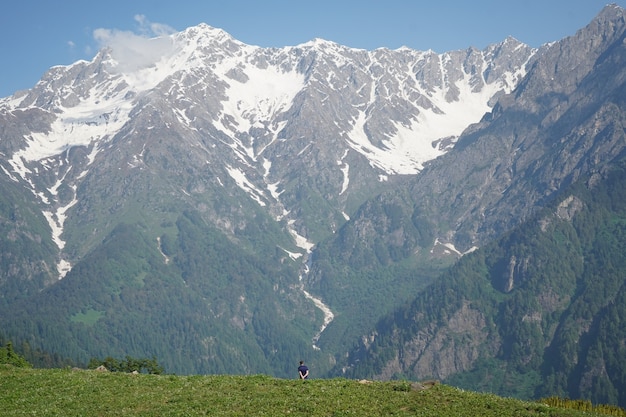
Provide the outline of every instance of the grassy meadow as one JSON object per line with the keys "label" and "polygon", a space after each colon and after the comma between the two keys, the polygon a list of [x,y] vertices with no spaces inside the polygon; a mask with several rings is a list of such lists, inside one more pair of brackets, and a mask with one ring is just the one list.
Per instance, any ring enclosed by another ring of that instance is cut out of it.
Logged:
{"label": "grassy meadow", "polygon": [[229,376],[225,375],[193,376],[155,375],[68,369],[35,369],[0,365],[0,408],[3,416],[206,416],[362,416],[499,416],[580,416],[601,415],[553,407],[542,404],[464,391],[445,385],[435,385],[427,389],[416,389],[415,385],[405,381],[373,382],[366,383],[345,379],[314,379],[305,381],[274,378],[262,375],[246,376]]}

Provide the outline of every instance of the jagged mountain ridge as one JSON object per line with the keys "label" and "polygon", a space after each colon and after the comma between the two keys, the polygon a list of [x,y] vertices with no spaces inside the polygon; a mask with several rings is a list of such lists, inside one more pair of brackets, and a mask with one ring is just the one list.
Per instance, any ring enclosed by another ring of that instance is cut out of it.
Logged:
{"label": "jagged mountain ridge", "polygon": [[[516,90],[500,98],[494,108],[480,122],[469,127],[453,152],[429,162],[429,167],[413,180],[408,190],[401,194],[383,194],[370,204],[374,206],[395,200],[406,200],[410,206],[408,216],[425,216],[435,231],[433,237],[454,244],[462,253],[509,229],[551,198],[556,191],[618,156],[621,151],[621,81],[622,63],[619,49],[624,35],[623,8],[610,4],[587,26],[572,36],[547,46]],[[365,223],[370,221],[365,207],[361,215]],[[358,227],[358,219],[353,218],[352,227]],[[362,235],[363,240],[370,241],[372,236]]]}
{"label": "jagged mountain ridge", "polygon": [[[314,239],[336,228],[343,215],[363,200],[364,188],[369,188],[383,175],[418,173],[422,163],[443,153],[447,145],[431,143],[458,135],[467,124],[480,118],[496,95],[512,90],[535,51],[510,38],[481,52],[473,49],[442,54],[404,50],[360,51],[319,40],[291,48],[265,49],[242,44],[220,30],[202,24],[172,36],[169,40],[154,39],[161,44],[158,62],[128,59],[119,51],[103,51],[91,62],[80,62],[68,67],[54,67],[32,90],[4,100],[2,106],[7,126],[13,116],[18,124],[28,124],[28,119],[36,120],[37,128],[2,137],[6,156],[11,155],[6,172],[14,178],[27,181],[42,200],[61,249],[65,240],[71,246],[70,232],[61,237],[74,212],[88,211],[78,193],[70,200],[54,196],[57,188],[79,188],[100,165],[99,159],[113,164],[107,148],[128,153],[117,162],[119,168],[143,169],[145,154],[157,152],[156,147],[143,138],[147,130],[168,129],[190,148],[188,165],[202,170],[206,164],[216,177],[199,188],[232,181],[278,218],[298,210],[298,199],[288,182],[318,182],[312,187],[330,206],[320,219],[305,213],[290,216],[300,234]],[[80,163],[81,172],[65,173],[63,154],[82,146],[88,154]],[[42,171],[54,173],[48,182],[39,183]],[[128,147],[121,148],[122,137],[132,138]],[[75,262],[81,255],[69,253],[66,257]],[[434,128],[421,127],[420,121],[430,123]],[[362,195],[349,201],[352,194]],[[183,183],[182,188],[194,187]]]}

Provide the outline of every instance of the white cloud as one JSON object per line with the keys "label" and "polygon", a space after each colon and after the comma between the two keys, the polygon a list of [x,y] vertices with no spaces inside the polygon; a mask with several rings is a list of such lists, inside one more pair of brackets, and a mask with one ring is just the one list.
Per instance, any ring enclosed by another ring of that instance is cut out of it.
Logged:
{"label": "white cloud", "polygon": [[140,14],[134,16],[134,20],[140,25],[140,29],[143,34],[147,36],[164,36],[169,35],[176,32],[176,30],[168,25],[160,23],[151,22],[147,19],[145,15],[138,15]]}
{"label": "white cloud", "polygon": [[173,46],[172,41],[167,35],[175,32],[174,29],[167,25],[159,23],[152,23],[143,15],[137,15],[133,18],[139,24],[138,33],[113,29],[99,28],[93,31],[93,35],[100,48],[110,47],[112,57],[118,64],[117,68],[122,72],[130,72],[149,67],[157,62],[171,51]]}

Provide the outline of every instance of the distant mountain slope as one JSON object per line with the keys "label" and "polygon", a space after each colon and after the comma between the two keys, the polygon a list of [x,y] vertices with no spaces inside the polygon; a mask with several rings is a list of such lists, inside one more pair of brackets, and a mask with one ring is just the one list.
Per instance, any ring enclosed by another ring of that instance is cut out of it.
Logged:
{"label": "distant mountain slope", "polygon": [[[135,194],[135,178],[155,176],[167,184],[154,184],[160,189],[166,185],[190,204],[206,204],[203,194],[243,193],[278,220],[291,221],[292,231],[314,243],[336,230],[362,202],[386,187],[390,176],[419,173],[424,163],[444,153],[468,124],[479,120],[491,107],[496,97],[513,90],[534,58],[536,51],[511,38],[483,50],[454,51],[440,55],[406,49],[365,51],[348,48],[319,39],[296,47],[265,49],[242,44],[224,32],[203,24],[147,45],[161,53],[129,57],[128,51],[102,50],[94,60],[51,69],[33,89],[2,100],[0,113],[5,130],[0,144],[5,156],[5,173],[34,191],[45,208],[67,269],[83,255],[74,241],[84,242],[85,234],[76,215],[81,212],[94,213],[107,204],[123,205],[124,190],[112,188],[108,200],[87,202],[105,195],[96,184],[116,174],[123,176],[127,194]],[[230,217],[208,203],[205,208],[226,233],[232,234]]]}
{"label": "distant mountain slope", "polygon": [[624,381],[626,367],[621,359],[625,352],[626,329],[620,324],[626,314],[626,260],[623,255],[626,245],[626,162],[623,156],[615,166],[581,180],[568,189],[546,209],[500,239],[463,258],[412,302],[380,322],[376,328],[337,370],[342,375],[379,378],[404,377],[413,379],[438,378],[459,386],[527,398],[556,395],[572,398],[585,398],[597,403],[626,404]]}
{"label": "distant mountain slope", "polygon": [[[425,265],[436,265],[480,247],[514,227],[551,201],[559,192],[582,176],[592,175],[620,158],[626,148],[624,95],[626,74],[625,23],[624,9],[608,5],[589,25],[572,36],[547,46],[531,67],[527,75],[513,92],[500,98],[492,111],[479,123],[468,128],[450,152],[430,162],[419,175],[408,180],[406,186],[392,189],[363,204],[336,236],[318,245],[317,258],[310,274],[310,285],[326,300],[349,299],[354,280],[372,281],[368,287],[375,292],[376,285],[387,288],[387,274],[397,268],[417,262],[422,268],[406,271],[401,279],[405,283],[426,281],[433,276]],[[353,324],[337,319],[338,333],[330,326],[326,333],[330,345],[341,340],[345,328],[355,328]],[[407,294],[405,288],[390,297],[411,299],[416,293]],[[391,288],[399,290],[402,285],[392,284]],[[324,336],[319,342],[324,346]]]}

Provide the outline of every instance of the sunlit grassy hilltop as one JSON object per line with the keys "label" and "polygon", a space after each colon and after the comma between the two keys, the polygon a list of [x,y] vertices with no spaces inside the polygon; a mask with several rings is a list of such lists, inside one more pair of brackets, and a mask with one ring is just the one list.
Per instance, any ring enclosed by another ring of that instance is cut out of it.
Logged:
{"label": "sunlit grassy hilltop", "polygon": [[416,389],[417,384],[401,381],[363,383],[355,380],[341,379],[313,379],[308,381],[279,379],[262,375],[248,376],[185,376],[134,374],[64,369],[32,369],[0,365],[0,407],[3,416],[174,416],[421,416],[588,416],[596,414],[550,407],[541,404],[464,391],[445,385],[436,385],[427,389]]}

